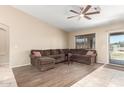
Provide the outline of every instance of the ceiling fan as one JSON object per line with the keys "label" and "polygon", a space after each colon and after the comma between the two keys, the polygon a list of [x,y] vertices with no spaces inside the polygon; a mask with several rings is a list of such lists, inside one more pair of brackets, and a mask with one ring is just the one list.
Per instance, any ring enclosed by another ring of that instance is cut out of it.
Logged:
{"label": "ceiling fan", "polygon": [[79,17],[79,20],[83,17],[89,20],[90,20],[92,19],[88,16],[90,15],[99,14],[100,12],[100,8],[99,7],[95,7],[92,9],[95,11],[91,12],[87,12],[89,11],[91,7],[92,7],[94,6],[88,5],[85,7],[80,7],[80,11],[78,12],[74,10],[70,10],[70,12],[77,14],[76,15],[68,17],[66,18],[70,19],[75,17]]}

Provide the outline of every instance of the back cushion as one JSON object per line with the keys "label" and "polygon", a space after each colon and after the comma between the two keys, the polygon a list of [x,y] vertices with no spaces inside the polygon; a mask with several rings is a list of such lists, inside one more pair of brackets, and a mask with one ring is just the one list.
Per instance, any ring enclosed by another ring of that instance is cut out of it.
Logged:
{"label": "back cushion", "polygon": [[62,54],[64,54],[64,50],[63,49],[59,49],[59,53]]}
{"label": "back cushion", "polygon": [[84,49],[70,49],[70,53],[77,54],[86,55],[86,54],[88,50]]}
{"label": "back cushion", "polygon": [[70,49],[70,53],[77,54],[78,53],[77,49]]}
{"label": "back cushion", "polygon": [[62,49],[66,55],[69,51],[69,49]]}
{"label": "back cushion", "polygon": [[82,53],[82,49],[77,49],[74,51],[78,54],[81,54]]}
{"label": "back cushion", "polygon": [[52,50],[43,50],[42,53],[43,56],[48,56],[52,53],[49,52]]}
{"label": "back cushion", "polygon": [[51,55],[55,55],[59,54],[59,50],[57,49],[53,50],[51,50]]}
{"label": "back cushion", "polygon": [[82,49],[81,52],[82,55],[86,55],[86,54],[88,50],[84,49]]}

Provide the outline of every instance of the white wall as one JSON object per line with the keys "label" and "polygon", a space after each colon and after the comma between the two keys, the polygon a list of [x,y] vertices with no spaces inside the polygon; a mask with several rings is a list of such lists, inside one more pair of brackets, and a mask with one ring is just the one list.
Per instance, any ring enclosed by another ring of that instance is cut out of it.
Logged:
{"label": "white wall", "polygon": [[18,10],[9,6],[0,6],[0,22],[7,25],[9,27],[10,45],[10,65],[14,67],[23,65],[30,64],[30,60],[29,55],[31,49],[51,49],[62,48],[66,48],[68,47],[67,40],[67,32],[61,31],[63,30],[58,29],[40,21],[37,19]]}
{"label": "white wall", "polygon": [[96,33],[96,49],[98,54],[97,58],[97,62],[100,63],[109,63],[109,57],[108,53],[109,55],[108,46],[109,46],[108,43],[108,35],[111,31],[111,33],[114,32],[120,32],[120,31],[124,32],[124,23],[119,22],[115,24],[110,24],[109,26],[109,24],[105,26],[104,25],[100,27],[97,27],[90,29],[72,32],[69,33],[69,48],[75,48],[75,36],[78,35],[88,34],[92,33]]}

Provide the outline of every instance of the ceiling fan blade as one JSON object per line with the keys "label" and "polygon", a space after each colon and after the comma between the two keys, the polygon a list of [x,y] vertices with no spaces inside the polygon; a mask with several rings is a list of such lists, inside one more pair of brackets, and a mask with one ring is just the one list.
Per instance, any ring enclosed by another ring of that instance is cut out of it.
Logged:
{"label": "ceiling fan blade", "polygon": [[85,15],[84,17],[89,20],[91,20],[91,18]]}
{"label": "ceiling fan blade", "polygon": [[91,7],[91,5],[87,5],[83,12],[84,13],[86,13]]}
{"label": "ceiling fan blade", "polygon": [[81,14],[80,13],[74,10],[71,10],[69,11],[77,14]]}
{"label": "ceiling fan blade", "polygon": [[81,12],[83,9],[83,7],[80,7]]}
{"label": "ceiling fan blade", "polygon": [[67,17],[68,19],[79,16],[77,15],[73,16]]}
{"label": "ceiling fan blade", "polygon": [[99,11],[95,11],[97,12],[91,12],[84,14],[87,15],[98,14],[101,12]]}
{"label": "ceiling fan blade", "polygon": [[80,14],[84,13],[83,12],[83,9],[85,8],[81,7],[80,8]]}

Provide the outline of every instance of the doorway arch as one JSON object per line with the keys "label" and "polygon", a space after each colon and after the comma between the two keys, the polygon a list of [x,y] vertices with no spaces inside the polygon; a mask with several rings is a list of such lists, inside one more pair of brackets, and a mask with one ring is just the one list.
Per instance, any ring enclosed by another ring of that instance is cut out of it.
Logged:
{"label": "doorway arch", "polygon": [[9,64],[9,27],[7,25],[0,23],[0,64]]}

